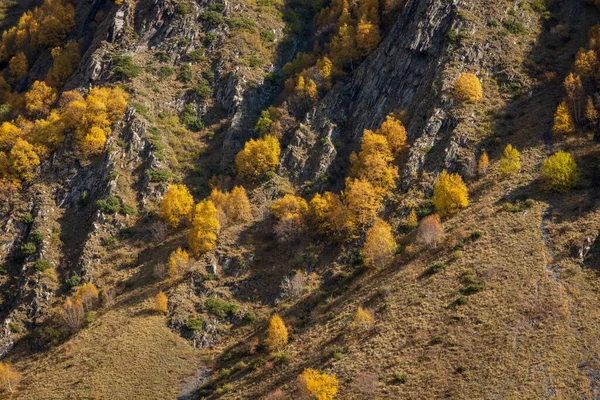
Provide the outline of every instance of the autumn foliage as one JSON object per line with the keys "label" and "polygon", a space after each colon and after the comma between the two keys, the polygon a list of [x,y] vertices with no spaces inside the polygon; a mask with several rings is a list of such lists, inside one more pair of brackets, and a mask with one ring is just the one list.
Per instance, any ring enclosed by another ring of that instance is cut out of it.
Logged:
{"label": "autumn foliage", "polygon": [[574,123],[569,110],[568,104],[564,101],[559,104],[554,116],[554,124],[552,130],[553,135],[557,138],[562,138],[570,134],[574,133],[575,129]]}
{"label": "autumn foliage", "polygon": [[521,167],[521,160],[519,151],[510,144],[508,144],[505,148],[502,156],[499,163],[499,174],[503,177],[507,177],[515,175],[520,171]]}
{"label": "autumn foliage", "polygon": [[21,378],[21,374],[14,370],[12,366],[7,362],[6,363],[0,362],[0,388],[2,388],[8,392],[13,393],[19,382]]}
{"label": "autumn foliage", "polygon": [[357,330],[366,331],[372,329],[375,324],[375,319],[372,313],[368,310],[364,308],[359,306],[356,311],[354,315],[353,319],[351,323],[351,327]]}
{"label": "autumn foliage", "polygon": [[298,382],[301,389],[311,395],[318,400],[333,400],[338,391],[338,382],[335,376],[329,375],[324,372],[319,372],[313,369],[305,369],[302,374],[298,378]]}
{"label": "autumn foliage", "polygon": [[454,95],[457,100],[461,102],[477,102],[483,100],[483,92],[481,84],[479,78],[475,75],[471,73],[462,73],[457,79],[454,86]]}
{"label": "autumn foliage", "polygon": [[467,207],[469,203],[468,189],[464,183],[461,176],[457,174],[450,174],[444,170],[438,178],[434,186],[434,193],[433,202],[438,213],[442,216],[450,215],[456,213],[459,209]]}
{"label": "autumn foliage", "polygon": [[381,219],[377,219],[372,227],[367,231],[365,243],[363,249],[363,253],[365,257],[365,262],[369,267],[378,269],[387,266],[393,259],[397,245],[392,232],[391,226]]}
{"label": "autumn foliage", "polygon": [[170,185],[161,202],[159,214],[162,219],[173,228],[175,228],[185,219],[190,217],[194,203],[193,198],[187,187],[181,184],[173,184],[175,185]]}
{"label": "autumn foliage", "polygon": [[193,213],[192,224],[192,228],[188,239],[189,245],[194,256],[198,257],[212,249],[216,243],[218,232],[220,227],[219,223],[217,209],[211,200],[203,200],[195,206]]}
{"label": "autumn foliage", "polygon": [[266,338],[265,341],[266,346],[272,351],[278,351],[282,349],[288,342],[288,332],[284,322],[278,315],[274,315],[270,320]]}
{"label": "autumn foliage", "polygon": [[162,314],[166,314],[168,311],[168,299],[165,293],[161,291],[159,291],[159,292],[154,298],[154,310],[159,313]]}
{"label": "autumn foliage", "polygon": [[262,138],[256,140],[252,139],[246,143],[243,150],[238,153],[235,159],[235,163],[239,176],[250,181],[254,181],[258,179],[268,172],[274,172],[279,165],[280,149],[279,140],[269,135],[267,135]]}
{"label": "autumn foliage", "polygon": [[544,161],[541,170],[541,178],[544,188],[549,191],[567,192],[573,188],[578,182],[579,176],[577,165],[572,156],[568,153],[563,151],[559,151]]}
{"label": "autumn foliage", "polygon": [[173,279],[178,278],[182,276],[189,270],[190,266],[190,262],[188,253],[180,248],[178,248],[170,255],[168,263],[168,273],[169,277]]}

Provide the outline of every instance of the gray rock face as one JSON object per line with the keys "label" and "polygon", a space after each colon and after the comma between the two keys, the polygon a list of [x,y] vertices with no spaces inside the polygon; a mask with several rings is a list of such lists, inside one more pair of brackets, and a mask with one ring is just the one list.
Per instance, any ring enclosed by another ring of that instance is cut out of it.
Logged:
{"label": "gray rock face", "polygon": [[[431,105],[435,99],[435,80],[443,65],[446,38],[455,18],[455,8],[451,2],[436,0],[419,1],[411,0],[382,44],[355,72],[350,80],[333,88],[306,120],[303,127],[296,132],[282,158],[282,168],[297,184],[309,180],[313,181],[328,173],[339,154],[333,145],[338,142],[346,143],[341,157],[356,149],[363,130],[377,128],[388,114],[396,110],[408,109],[412,117],[407,133],[412,137],[433,136],[444,126],[441,112],[427,122],[427,115],[431,115]],[[408,174],[418,167],[418,158],[410,168]]]}

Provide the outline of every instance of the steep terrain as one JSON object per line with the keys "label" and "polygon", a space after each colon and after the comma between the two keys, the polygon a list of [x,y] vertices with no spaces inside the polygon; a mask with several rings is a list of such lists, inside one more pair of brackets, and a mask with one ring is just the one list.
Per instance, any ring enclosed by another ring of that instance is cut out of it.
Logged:
{"label": "steep terrain", "polygon": [[[600,154],[598,123],[577,122],[575,131],[563,139],[553,138],[554,114],[565,95],[564,80],[573,71],[577,52],[590,47],[590,29],[600,22],[600,10],[582,0],[513,2],[417,0],[380,2],[381,43],[335,70],[332,88],[314,70],[332,47],[334,27],[320,23],[321,10],[337,2],[265,1],[75,0],[73,26],[60,44],[77,40],[82,59],[56,91],[87,94],[92,87],[119,87],[128,93],[128,109],[113,123],[100,155],[83,157],[75,133],[70,133],[20,186],[0,180],[0,356],[22,376],[17,388],[0,392],[0,397],[12,399],[166,399],[179,398],[270,399],[305,398],[297,379],[307,367],[337,376],[339,399],[480,399],[600,398],[599,366]],[[270,205],[285,194],[300,194],[308,201],[317,193],[346,191],[353,151],[358,153],[365,129],[377,130],[390,114],[406,125],[408,148],[392,162],[400,170],[395,189],[388,193],[377,214],[391,225],[399,249],[390,265],[376,270],[364,265],[365,227],[345,242],[314,232],[313,225],[289,242],[280,241]],[[227,191],[240,184],[248,191],[253,218],[221,225],[216,246],[187,265],[185,274],[165,279],[169,256],[179,247],[188,248],[189,225],[170,229],[159,217],[161,200],[170,185],[184,183],[198,203],[217,188]],[[414,209],[420,219],[435,211],[431,200],[434,183],[443,169],[460,174],[468,186],[470,206],[443,219],[445,239],[433,248],[419,244],[407,218]],[[254,181],[243,178],[233,159],[249,140],[263,137],[257,122],[266,108],[279,125],[280,167]],[[543,161],[560,149],[571,153],[579,168],[579,183],[565,194],[545,191],[539,175]],[[64,325],[64,304],[88,281],[101,291],[99,304],[87,311],[81,328]],[[48,47],[31,57],[27,74],[19,80],[10,75],[10,62],[1,62],[13,93],[26,93],[36,80],[43,80],[54,63]],[[475,73],[484,88],[482,101],[461,103],[452,92],[459,74]],[[268,351],[263,341],[270,317],[277,314],[284,318],[290,341],[281,351]],[[0,2],[3,29],[14,26],[24,11],[44,2]],[[509,142],[521,152],[521,171],[508,177],[499,171],[504,148]],[[369,309],[375,321],[367,330],[353,328],[357,308]],[[299,76],[318,80],[317,96],[300,98]],[[584,77],[585,91],[598,109],[597,75]],[[2,122],[30,116],[9,96],[13,114],[2,112]],[[311,62],[291,74],[288,64],[303,54],[316,53]],[[168,297],[167,313],[155,312],[155,297],[160,291]],[[482,153],[490,154],[489,171],[477,170]]]}

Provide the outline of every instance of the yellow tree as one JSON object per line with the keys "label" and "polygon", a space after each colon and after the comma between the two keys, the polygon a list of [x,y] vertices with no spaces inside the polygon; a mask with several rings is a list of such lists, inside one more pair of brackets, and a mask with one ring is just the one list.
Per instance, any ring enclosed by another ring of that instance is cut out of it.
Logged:
{"label": "yellow tree", "polygon": [[33,177],[33,170],[40,164],[40,160],[32,145],[26,141],[18,138],[10,151],[7,158],[7,166],[8,172],[14,179],[22,181],[30,181]]}
{"label": "yellow tree", "polygon": [[516,174],[520,171],[521,167],[521,163],[520,154],[517,149],[510,144],[508,144],[505,148],[502,156],[499,162],[499,174],[503,177],[507,177],[512,176]]}
{"label": "yellow tree", "polygon": [[82,155],[87,158],[94,157],[99,155],[103,152],[107,139],[107,130],[94,126],[92,126],[86,135],[83,137],[79,143],[79,149]]}
{"label": "yellow tree", "polygon": [[80,302],[83,306],[86,311],[88,311],[92,309],[99,296],[99,292],[97,288],[93,283],[89,282],[79,287],[74,296],[74,300]]}
{"label": "yellow tree", "polygon": [[159,214],[162,219],[173,228],[175,228],[180,224],[182,220],[190,216],[194,203],[193,198],[187,187],[181,184],[173,184],[175,185],[170,185],[161,202]]}
{"label": "yellow tree", "polygon": [[313,103],[317,101],[319,97],[318,90],[316,83],[311,79],[309,78],[306,84],[305,91],[306,97],[307,97],[309,101]]}
{"label": "yellow tree", "polygon": [[597,111],[593,100],[591,96],[588,96],[587,98],[585,115],[586,119],[590,125],[594,125],[597,124],[598,120],[598,111]]}
{"label": "yellow tree", "polygon": [[225,206],[227,219],[233,222],[240,223],[246,222],[252,219],[251,206],[245,188],[241,186],[236,186],[227,196]]}
{"label": "yellow tree", "polygon": [[567,192],[577,185],[579,174],[576,162],[570,154],[563,151],[559,151],[544,161],[541,170],[541,180],[544,187],[547,191]]}
{"label": "yellow tree", "polygon": [[56,100],[56,91],[52,88],[48,86],[42,81],[35,81],[32,85],[29,91],[25,94],[26,108],[27,112],[31,115],[37,116],[42,115],[47,115],[50,111],[50,107]]}
{"label": "yellow tree", "polygon": [[288,342],[288,332],[284,322],[280,316],[274,315],[270,320],[266,338],[265,339],[265,343],[270,351],[278,351],[285,347]]}
{"label": "yellow tree", "polygon": [[477,102],[483,100],[483,92],[481,84],[479,78],[475,75],[471,73],[461,73],[457,79],[454,86],[454,94],[457,100],[461,102]]}
{"label": "yellow tree", "polygon": [[27,58],[23,52],[21,52],[16,55],[12,57],[9,63],[9,67],[10,77],[15,81],[21,80],[27,75],[29,67]]}
{"label": "yellow tree", "polygon": [[0,387],[1,387],[10,393],[13,393],[19,382],[22,376],[16,371],[13,368],[9,363],[4,363],[0,362]]}
{"label": "yellow tree", "polygon": [[341,69],[347,64],[358,58],[358,52],[356,42],[356,35],[354,27],[350,24],[345,23],[340,27],[336,36],[332,40],[330,46],[331,49],[330,53],[330,57],[335,66]]}
{"label": "yellow tree", "polygon": [[444,216],[456,213],[459,209],[467,207],[469,204],[468,190],[460,175],[456,174],[449,174],[445,169],[438,178],[434,186],[434,193],[433,202],[437,211],[438,211],[441,216]]}
{"label": "yellow tree", "polygon": [[302,389],[308,392],[318,400],[333,400],[338,391],[338,382],[335,376],[329,375],[323,372],[319,372],[313,369],[305,369],[298,379],[298,381]]}
{"label": "yellow tree", "polygon": [[168,263],[168,273],[171,278],[175,279],[180,277],[189,270],[190,266],[190,262],[188,253],[184,250],[179,247],[170,255]]}
{"label": "yellow tree", "polygon": [[391,151],[394,155],[397,155],[406,148],[407,133],[405,128],[401,121],[392,115],[388,115],[380,128],[375,132],[386,137],[389,147]]}
{"label": "yellow tree", "polygon": [[267,134],[264,138],[256,140],[252,139],[246,143],[243,150],[236,155],[235,162],[239,177],[249,180],[256,180],[268,172],[274,172],[279,165],[280,149],[279,140]]}
{"label": "yellow tree", "polygon": [[344,241],[350,238],[355,229],[352,216],[350,212],[342,201],[339,195],[330,192],[326,192],[322,195],[317,193],[310,202],[309,207],[311,221],[317,231],[321,234],[330,236],[335,241]]}
{"label": "yellow tree", "polygon": [[361,150],[357,156],[354,152],[350,157],[351,166],[350,171],[351,177],[359,179],[364,179],[370,182],[380,195],[385,196],[396,187],[396,180],[398,176],[397,168],[391,164],[393,157],[387,140],[385,136],[377,134],[369,130],[365,130],[361,142]]}
{"label": "yellow tree", "polygon": [[10,122],[3,122],[0,126],[0,150],[9,151],[12,147],[18,138],[22,137],[22,130]]}
{"label": "yellow tree", "polygon": [[216,243],[219,226],[217,210],[211,200],[203,200],[195,206],[193,214],[192,225],[192,229],[189,236],[189,244],[193,254],[196,258],[200,256],[213,248]]}
{"label": "yellow tree", "polygon": [[582,83],[581,78],[577,75],[570,73],[565,79],[564,83],[564,87],[567,94],[568,104],[570,107],[577,122],[581,121],[581,116],[583,105],[585,98],[585,92]]}
{"label": "yellow tree", "polygon": [[375,324],[375,319],[372,313],[363,307],[359,306],[355,314],[351,324],[352,328],[359,330],[366,331],[372,329]]}
{"label": "yellow tree", "polygon": [[356,33],[356,42],[358,47],[361,51],[362,55],[365,56],[371,53],[377,46],[381,40],[381,36],[379,31],[379,27],[364,17],[362,17],[359,22],[357,26]]}
{"label": "yellow tree", "polygon": [[590,50],[586,52],[584,49],[580,49],[576,56],[575,64],[574,68],[576,73],[583,76],[589,76],[595,74],[596,70],[598,66],[598,60],[596,52],[594,50]]}
{"label": "yellow tree", "polygon": [[411,229],[416,227],[418,224],[418,217],[416,213],[414,207],[410,212],[406,219],[405,223],[407,227],[411,228]]}
{"label": "yellow tree", "polygon": [[333,65],[330,59],[326,56],[317,61],[317,67],[320,75],[323,81],[323,85],[327,91],[331,88],[331,81],[333,69]]}
{"label": "yellow tree", "polygon": [[161,291],[159,291],[159,293],[155,296],[154,301],[154,310],[159,313],[164,314],[168,313],[168,299],[165,293]]}
{"label": "yellow tree", "polygon": [[293,195],[287,194],[282,198],[276,200],[271,207],[271,212],[278,220],[274,228],[275,234],[279,242],[289,242],[298,237],[300,233],[304,231],[306,227],[306,218],[308,210],[308,206],[306,202],[303,198]]}
{"label": "yellow tree", "polygon": [[384,221],[380,219],[377,219],[374,225],[367,231],[365,243],[363,249],[363,253],[365,257],[365,262],[369,267],[377,269],[387,266],[393,259],[397,245],[393,235],[391,227]]}
{"label": "yellow tree", "polygon": [[479,176],[483,176],[487,174],[487,171],[489,167],[489,158],[487,154],[488,153],[484,151],[480,157],[479,159],[477,171]]}
{"label": "yellow tree", "polygon": [[346,188],[342,195],[343,200],[348,209],[356,219],[358,226],[365,226],[371,223],[376,217],[382,201],[382,198],[371,184],[366,179],[358,179],[346,178]]}
{"label": "yellow tree", "polygon": [[63,48],[57,47],[51,50],[51,54],[53,58],[53,64],[46,76],[45,80],[48,85],[52,87],[57,87],[64,83],[72,74],[79,65],[81,59],[79,47],[78,43],[74,41],[69,41]]}
{"label": "yellow tree", "polygon": [[575,132],[575,127],[567,103],[564,101],[559,104],[559,105],[555,113],[554,118],[554,124],[552,130],[553,135],[557,138],[561,138],[566,136]]}
{"label": "yellow tree", "polygon": [[303,218],[306,214],[308,210],[308,206],[306,202],[302,197],[296,196],[290,194],[286,194],[281,198],[275,201],[271,207],[271,212],[276,218],[280,219],[286,216],[290,215],[299,216]]}

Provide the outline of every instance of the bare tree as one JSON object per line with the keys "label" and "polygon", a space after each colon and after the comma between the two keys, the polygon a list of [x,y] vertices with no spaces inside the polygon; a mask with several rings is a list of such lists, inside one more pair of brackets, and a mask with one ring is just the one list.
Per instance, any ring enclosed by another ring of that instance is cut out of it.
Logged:
{"label": "bare tree", "polygon": [[71,329],[76,330],[80,328],[83,324],[85,312],[83,306],[80,301],[75,300],[74,302],[71,298],[67,298],[65,302],[62,307],[62,317],[64,321]]}
{"label": "bare tree", "polygon": [[439,215],[435,214],[427,217],[422,220],[417,229],[417,241],[427,246],[432,248],[436,248],[437,244],[443,239],[444,232]]}

